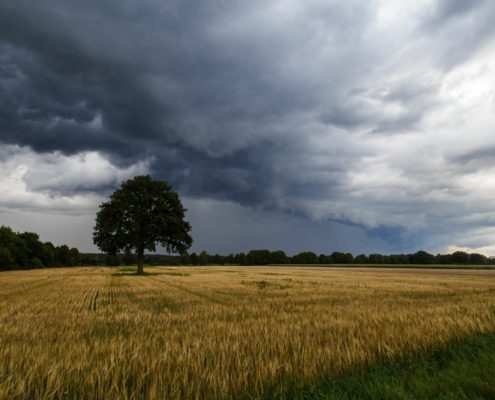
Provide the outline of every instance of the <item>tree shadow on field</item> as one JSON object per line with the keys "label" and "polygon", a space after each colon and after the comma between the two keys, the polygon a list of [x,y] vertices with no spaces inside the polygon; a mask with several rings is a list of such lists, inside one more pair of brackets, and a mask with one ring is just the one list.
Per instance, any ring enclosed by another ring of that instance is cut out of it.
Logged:
{"label": "tree shadow on field", "polygon": [[136,272],[119,272],[115,273],[112,273],[111,276],[114,277],[142,277],[160,275],[157,273],[151,273],[145,272],[141,274],[139,274]]}

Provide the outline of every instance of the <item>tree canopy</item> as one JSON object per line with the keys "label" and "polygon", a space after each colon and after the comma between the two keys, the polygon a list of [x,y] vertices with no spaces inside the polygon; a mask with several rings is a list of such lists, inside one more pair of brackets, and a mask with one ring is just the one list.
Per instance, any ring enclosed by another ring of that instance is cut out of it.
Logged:
{"label": "tree canopy", "polygon": [[40,242],[38,234],[31,232],[25,232],[21,233],[15,232],[9,227],[5,226],[0,226],[0,270],[21,269],[52,267],[57,267],[62,266],[66,267],[79,265],[81,261],[81,256],[77,248],[70,248],[66,245],[59,246],[55,246],[50,242]]}
{"label": "tree canopy", "polygon": [[96,219],[93,236],[94,242],[101,250],[109,254],[116,254],[120,251],[136,253],[138,265],[138,273],[143,273],[144,251],[156,251],[156,245],[160,244],[170,253],[183,253],[192,245],[192,239],[190,235],[191,226],[185,219],[185,210],[177,193],[173,191],[168,183],[154,179],[148,176],[138,176],[125,182],[110,196],[110,200],[101,204]]}

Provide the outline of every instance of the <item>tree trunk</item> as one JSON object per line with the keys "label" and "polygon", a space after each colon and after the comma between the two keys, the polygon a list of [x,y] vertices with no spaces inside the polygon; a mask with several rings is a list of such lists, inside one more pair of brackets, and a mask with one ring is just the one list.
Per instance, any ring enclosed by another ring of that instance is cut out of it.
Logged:
{"label": "tree trunk", "polygon": [[137,274],[141,274],[140,275],[144,274],[144,251],[143,249],[139,249],[137,253]]}

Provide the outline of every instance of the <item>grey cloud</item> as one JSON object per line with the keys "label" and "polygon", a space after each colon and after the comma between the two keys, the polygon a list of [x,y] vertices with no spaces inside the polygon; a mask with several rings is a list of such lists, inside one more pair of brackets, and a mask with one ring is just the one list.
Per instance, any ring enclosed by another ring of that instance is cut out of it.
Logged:
{"label": "grey cloud", "polygon": [[[296,19],[293,27],[273,32],[266,30],[268,45],[252,39],[253,29],[238,32],[234,40],[229,40],[229,32],[220,25],[236,18],[249,7],[237,4],[170,2],[163,6],[155,2],[147,2],[139,13],[132,3],[124,7],[121,2],[85,3],[51,1],[40,6],[22,2],[3,4],[0,34],[3,40],[4,68],[17,69],[18,75],[4,95],[11,99],[5,109],[1,137],[4,142],[31,146],[38,151],[59,150],[70,154],[95,149],[108,153],[118,162],[134,162],[144,156],[155,155],[157,161],[154,169],[184,188],[192,187],[191,193],[216,197],[230,197],[248,203],[264,197],[262,179],[270,173],[270,153],[274,147],[263,148],[267,141],[277,142],[277,152],[298,145],[291,139],[300,134],[290,126],[291,114],[302,113],[315,107],[320,100],[311,93],[303,73],[299,85],[294,85],[290,76],[282,79],[284,65],[279,65],[278,56],[286,57],[298,49],[285,36],[304,41],[329,29],[335,38],[343,39],[351,45],[363,34],[362,13],[338,3],[311,9],[309,28]],[[178,169],[191,171],[189,181],[199,174],[197,186],[184,181],[185,175],[172,172]],[[276,51],[279,44],[288,54]],[[344,72],[337,69],[334,73],[340,76]],[[251,153],[256,155],[245,157],[238,155]],[[275,50],[276,56],[264,51]],[[299,71],[290,72],[297,78]],[[101,120],[101,125],[91,123]]]}
{"label": "grey cloud", "polygon": [[[267,211],[258,212],[227,202],[186,199],[185,203],[188,209],[188,217],[198,228],[195,233],[198,239],[194,246],[194,250],[198,252],[206,248],[212,253],[223,253],[226,248],[231,252],[245,252],[254,248],[284,249],[291,254],[303,251],[311,251],[328,254],[334,251],[349,251],[354,253],[379,251],[388,252],[392,251],[393,247],[385,241],[368,234],[365,230],[358,226],[346,225],[331,221],[323,221],[316,224],[300,216],[283,214],[279,212]],[[211,229],[217,225],[220,219],[222,221],[221,230]]]}
{"label": "grey cloud", "polygon": [[485,0],[475,0],[471,1],[453,0],[438,0],[432,16],[431,18],[431,22],[441,23],[456,17],[460,17],[470,13],[480,7],[480,5],[486,4],[488,2]]}
{"label": "grey cloud", "polygon": [[[229,201],[258,210],[268,210],[317,219],[333,219],[366,226],[389,240],[411,222],[439,223],[430,216],[440,201],[429,204],[421,198],[431,196],[444,178],[455,179],[455,162],[446,158],[446,174],[429,170],[437,167],[422,159],[423,169],[412,164],[406,150],[391,148],[395,137],[424,131],[424,122],[443,107],[441,72],[462,63],[491,38],[492,26],[488,23],[495,9],[490,2],[439,1],[418,25],[418,30],[405,37],[378,29],[377,3],[362,0],[294,2],[154,1],[72,1],[50,0],[42,3],[20,0],[0,3],[0,142],[29,147],[40,153],[60,152],[74,157],[84,151],[95,151],[108,157],[120,172],[146,159],[150,173],[168,180],[188,198]],[[106,193],[118,179],[73,186],[54,181],[37,185],[33,174],[25,176],[31,188],[56,194]],[[396,160],[393,151],[405,152]],[[480,23],[471,26],[469,17]],[[391,233],[382,226],[393,226]],[[452,204],[450,214],[459,206]],[[423,217],[415,218],[416,209]]]}
{"label": "grey cloud", "polygon": [[449,158],[449,161],[458,168],[464,171],[476,172],[483,169],[492,168],[494,164],[495,160],[495,146],[482,146],[474,150],[465,151]]}
{"label": "grey cloud", "polygon": [[423,25],[427,33],[427,40],[433,40],[432,48],[436,48],[438,64],[446,69],[450,69],[467,60],[489,42],[495,33],[495,27],[493,23],[495,16],[495,2],[484,0],[465,1],[457,0],[437,0],[435,4]]}
{"label": "grey cloud", "polygon": [[53,211],[62,212],[72,215],[84,214],[91,210],[104,198],[99,193],[109,192],[123,180],[147,171],[147,162],[141,162],[122,169],[110,162],[98,152],[86,152],[68,156],[59,152],[51,153],[36,153],[29,149],[10,145],[3,145],[0,149],[0,184],[2,195],[0,199],[0,207],[44,213]]}

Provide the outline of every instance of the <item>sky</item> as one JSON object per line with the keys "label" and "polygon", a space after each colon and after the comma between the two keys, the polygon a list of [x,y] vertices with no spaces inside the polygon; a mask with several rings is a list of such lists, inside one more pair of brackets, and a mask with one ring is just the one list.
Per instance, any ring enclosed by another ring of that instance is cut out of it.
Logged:
{"label": "sky", "polygon": [[75,246],[84,251],[97,251],[91,239],[97,207],[125,180],[144,173],[169,182],[180,194],[192,226],[193,250],[225,254],[257,248],[282,249],[291,254],[306,250],[327,254],[334,251],[398,253],[423,249],[435,253],[461,249],[495,256],[495,2],[488,0],[306,0],[88,0],[0,1],[0,223],[16,230],[39,232],[41,239]]}

